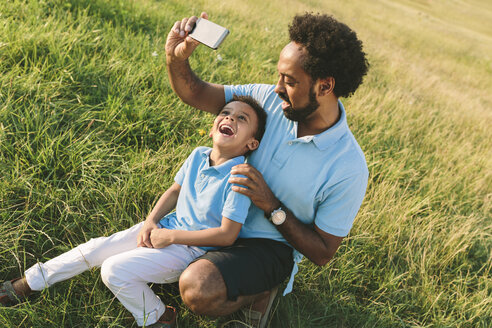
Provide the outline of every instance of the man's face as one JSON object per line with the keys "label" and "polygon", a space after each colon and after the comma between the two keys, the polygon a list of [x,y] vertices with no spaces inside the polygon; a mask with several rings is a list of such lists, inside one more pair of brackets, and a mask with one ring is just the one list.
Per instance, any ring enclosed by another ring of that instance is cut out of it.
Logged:
{"label": "man's face", "polygon": [[253,150],[257,148],[258,144],[254,136],[256,133],[258,126],[258,119],[255,111],[250,106],[243,102],[239,101],[233,101],[225,106],[216,117],[210,134],[213,139],[214,145],[239,150],[238,155],[241,155],[245,153],[249,150]]}
{"label": "man's face", "polygon": [[291,41],[283,50],[280,55],[277,67],[279,76],[275,91],[283,101],[282,106],[285,116],[289,119],[296,121],[302,121],[312,113],[319,107],[316,97],[316,93],[314,89],[315,84],[307,73],[303,70],[301,61],[305,51],[301,46]]}

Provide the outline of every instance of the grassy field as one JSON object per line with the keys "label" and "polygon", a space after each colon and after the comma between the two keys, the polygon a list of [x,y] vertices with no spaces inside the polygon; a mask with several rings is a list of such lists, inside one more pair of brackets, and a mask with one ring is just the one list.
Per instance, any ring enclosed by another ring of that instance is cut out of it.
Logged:
{"label": "grassy field", "polygon": [[[180,164],[195,146],[211,143],[200,131],[207,130],[212,118],[183,105],[173,93],[166,78],[164,49],[166,35],[175,20],[206,10],[212,20],[230,28],[231,34],[217,52],[201,46],[190,62],[202,78],[218,83],[275,82],[277,56],[287,41],[287,26],[294,14],[308,10],[328,12],[355,29],[364,43],[372,68],[360,89],[350,99],[343,99],[352,131],[365,152],[370,172],[369,190],[350,235],[344,241],[334,260],[322,269],[304,260],[293,293],[276,301],[270,327],[492,327],[492,57],[492,2],[484,0],[455,1],[405,0],[392,1],[252,0],[207,1],[153,0],[3,0],[0,5],[0,282],[17,276],[37,261],[44,261],[93,237],[113,233],[144,219],[162,192],[170,185]],[[20,306],[0,309],[0,327],[136,327],[130,314],[118,303],[100,280],[98,269],[48,289]],[[180,307],[179,327],[215,327],[215,321],[189,313],[167,289],[158,289],[165,299]]]}

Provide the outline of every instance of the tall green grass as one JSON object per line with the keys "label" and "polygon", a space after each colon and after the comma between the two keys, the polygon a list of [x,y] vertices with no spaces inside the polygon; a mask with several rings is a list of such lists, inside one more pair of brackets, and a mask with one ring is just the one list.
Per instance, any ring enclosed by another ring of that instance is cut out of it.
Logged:
{"label": "tall green grass", "polygon": [[[0,1],[0,280],[12,279],[37,261],[45,261],[92,237],[111,234],[144,219],[161,193],[170,185],[178,167],[195,146],[211,143],[199,130],[207,130],[212,118],[183,105],[173,93],[166,78],[164,48],[166,35],[175,20],[207,10],[213,20],[231,29],[231,34],[218,52],[200,47],[190,62],[200,77],[218,83],[275,83],[277,56],[287,40],[287,26],[295,12],[327,11],[356,30],[365,45],[371,65],[370,73],[356,95],[344,100],[350,125],[366,156],[371,174],[367,195],[351,232],[328,267],[319,268],[304,260],[292,294],[276,300],[271,327],[490,327],[492,314],[491,254],[492,142],[492,5],[486,1],[318,1],[260,1],[54,0]],[[98,269],[62,283],[13,308],[0,308],[0,327],[136,327],[131,316],[101,283]],[[158,287],[159,294],[180,308],[179,327],[214,327],[214,320],[189,313],[174,292]]]}

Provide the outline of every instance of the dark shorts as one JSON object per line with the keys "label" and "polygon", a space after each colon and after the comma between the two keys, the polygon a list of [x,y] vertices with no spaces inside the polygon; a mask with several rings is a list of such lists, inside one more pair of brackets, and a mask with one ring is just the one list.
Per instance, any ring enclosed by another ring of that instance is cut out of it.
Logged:
{"label": "dark shorts", "polygon": [[293,265],[292,248],[280,242],[268,239],[256,238],[249,239],[239,239],[231,246],[223,248],[219,250],[210,251],[195,260],[206,259],[214,263],[221,273],[225,282],[227,289],[228,300],[235,301],[239,295],[253,295],[273,288],[281,283],[290,275]]}

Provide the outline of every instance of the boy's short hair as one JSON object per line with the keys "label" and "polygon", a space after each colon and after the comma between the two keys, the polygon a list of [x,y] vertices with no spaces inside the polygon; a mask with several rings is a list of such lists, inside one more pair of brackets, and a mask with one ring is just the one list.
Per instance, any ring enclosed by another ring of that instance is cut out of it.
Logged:
{"label": "boy's short hair", "polygon": [[263,108],[253,97],[241,95],[242,96],[234,95],[230,101],[226,103],[226,105],[232,102],[237,101],[242,102],[250,106],[255,112],[257,116],[257,122],[258,120],[257,128],[256,132],[254,136],[257,141],[260,142],[264,134],[266,125],[267,115]]}

